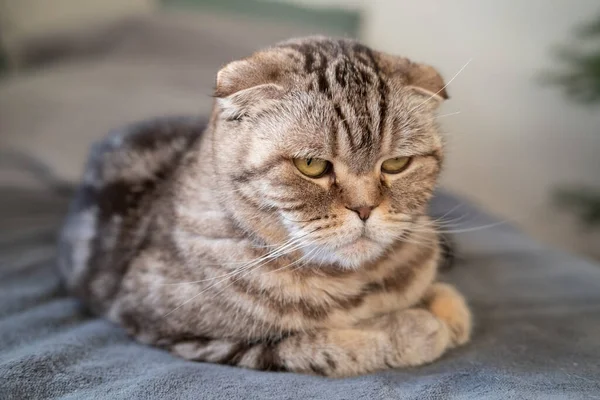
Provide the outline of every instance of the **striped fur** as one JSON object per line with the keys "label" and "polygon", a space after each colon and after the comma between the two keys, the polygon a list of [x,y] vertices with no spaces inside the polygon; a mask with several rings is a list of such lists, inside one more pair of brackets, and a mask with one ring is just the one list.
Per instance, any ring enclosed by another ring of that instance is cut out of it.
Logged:
{"label": "striped fur", "polygon": [[[435,282],[440,255],[439,238],[425,212],[443,162],[443,146],[434,119],[437,103],[447,97],[441,77],[432,68],[373,50],[355,41],[316,37],[287,41],[225,66],[217,75],[215,106],[207,128],[197,121],[165,121],[141,126],[126,134],[109,137],[93,153],[62,234],[60,266],[68,286],[96,312],[122,325],[138,341],[163,347],[184,358],[272,371],[291,371],[338,377],[431,362],[450,348],[467,342],[470,331],[470,313],[461,295],[450,286]],[[323,158],[333,163],[333,172],[319,180],[305,177],[290,162],[294,157]],[[381,173],[380,166],[386,158],[409,155],[413,160],[405,172],[394,175]],[[363,222],[351,208],[372,207],[371,216]]]}

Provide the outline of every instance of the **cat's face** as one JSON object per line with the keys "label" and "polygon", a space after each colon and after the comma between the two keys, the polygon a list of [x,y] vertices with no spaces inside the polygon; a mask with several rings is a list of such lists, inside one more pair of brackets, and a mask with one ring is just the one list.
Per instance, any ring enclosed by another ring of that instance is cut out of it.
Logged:
{"label": "cat's face", "polygon": [[[275,235],[284,232],[290,248],[300,248],[307,260],[350,268],[355,268],[380,256],[407,233],[425,211],[439,172],[442,155],[442,143],[434,123],[434,86],[415,90],[393,67],[394,59],[355,43],[312,38],[305,41],[288,43],[241,63],[260,63],[264,81],[254,84],[244,81],[249,87],[221,94],[214,135],[216,170],[226,181],[229,206],[239,218],[248,220],[246,226],[258,226],[251,219],[265,219]],[[248,76],[247,65],[234,65],[219,75],[218,89],[230,83],[240,74]]]}

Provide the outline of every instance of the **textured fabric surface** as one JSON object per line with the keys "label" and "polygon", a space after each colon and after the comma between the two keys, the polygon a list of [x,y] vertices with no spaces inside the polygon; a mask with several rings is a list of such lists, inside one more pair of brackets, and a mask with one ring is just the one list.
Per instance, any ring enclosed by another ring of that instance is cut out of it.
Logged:
{"label": "textured fabric surface", "polygon": [[509,399],[567,399],[600,398],[600,267],[570,255],[543,247],[509,226],[497,223],[474,208],[441,193],[434,202],[433,212],[466,232],[455,235],[459,253],[454,267],[442,277],[453,282],[466,294],[474,311],[475,327],[472,343],[463,348],[452,351],[435,363],[420,368],[386,371],[371,375],[338,380],[284,373],[268,373],[185,361],[160,350],[135,343],[117,326],[87,314],[76,300],[65,295],[55,271],[55,232],[66,209],[66,200],[47,191],[4,189],[0,194],[0,399],[107,399],[387,399],[486,398]]}

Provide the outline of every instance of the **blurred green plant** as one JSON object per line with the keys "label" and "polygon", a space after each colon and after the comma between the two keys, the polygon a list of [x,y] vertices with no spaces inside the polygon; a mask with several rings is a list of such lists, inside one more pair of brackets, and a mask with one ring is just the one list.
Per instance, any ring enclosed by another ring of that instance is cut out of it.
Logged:
{"label": "blurred green plant", "polygon": [[8,58],[6,54],[3,50],[4,49],[0,48],[0,79],[8,70]]}
{"label": "blurred green plant", "polygon": [[592,189],[588,187],[580,187],[576,188],[562,188],[555,191],[555,200],[558,205],[572,210],[583,223],[587,227],[592,228],[600,225],[600,191]]}
{"label": "blurred green plant", "polygon": [[600,103],[600,16],[598,19],[582,26],[575,33],[575,37],[579,43],[579,47],[574,48],[562,46],[557,52],[558,58],[565,64],[566,70],[559,72],[552,73],[547,75],[545,80],[549,83],[560,86],[568,97],[578,102],[586,104],[595,104]]}
{"label": "blurred green plant", "polygon": [[[566,96],[576,102],[592,107],[600,105],[600,14],[596,19],[581,26],[574,32],[577,43],[572,46],[560,48],[557,53],[558,58],[563,62],[565,68],[561,71],[547,74],[544,79],[548,83],[560,87]],[[555,193],[555,201],[558,206],[568,208],[576,214],[586,227],[600,227],[600,189],[585,187],[573,187],[571,188],[559,188]]]}

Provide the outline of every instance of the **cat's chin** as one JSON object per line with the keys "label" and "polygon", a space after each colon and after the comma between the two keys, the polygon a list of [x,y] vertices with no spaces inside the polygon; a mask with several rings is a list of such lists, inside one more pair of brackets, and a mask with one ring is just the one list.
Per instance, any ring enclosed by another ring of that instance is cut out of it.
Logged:
{"label": "cat's chin", "polygon": [[366,263],[373,261],[382,255],[385,251],[385,247],[369,238],[361,237],[350,243],[334,249],[323,247],[316,249],[314,248],[305,250],[305,254],[309,257],[311,262],[322,265],[329,265],[344,269],[358,269]]}

